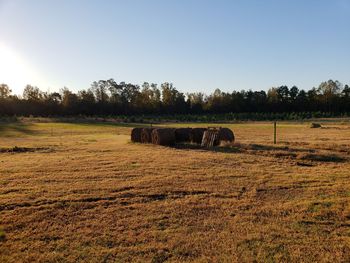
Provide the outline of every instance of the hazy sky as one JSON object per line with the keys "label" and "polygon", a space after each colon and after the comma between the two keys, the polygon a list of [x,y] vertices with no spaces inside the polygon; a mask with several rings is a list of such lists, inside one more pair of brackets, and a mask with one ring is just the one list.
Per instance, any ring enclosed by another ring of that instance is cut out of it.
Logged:
{"label": "hazy sky", "polygon": [[43,90],[58,90],[65,86],[75,91],[89,87],[92,81],[102,79],[113,78],[117,81],[126,81],[140,84],[144,81],[160,83],[166,81],[173,82],[180,91],[202,91],[208,93],[217,88],[226,91],[246,89],[258,90],[284,84],[297,86],[306,89],[316,86],[322,81],[332,78],[350,84],[350,0],[226,0],[125,0],[121,1],[57,0],[0,0],[0,82],[8,83],[15,93],[21,93],[25,84],[30,83],[38,86]]}

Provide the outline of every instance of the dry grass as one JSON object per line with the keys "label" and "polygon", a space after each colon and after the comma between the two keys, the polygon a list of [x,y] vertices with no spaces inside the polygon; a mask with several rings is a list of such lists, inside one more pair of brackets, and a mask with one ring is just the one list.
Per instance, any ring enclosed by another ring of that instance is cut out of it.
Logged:
{"label": "dry grass", "polygon": [[[228,126],[234,130],[237,143],[226,147],[220,147],[211,151],[189,146],[170,148],[152,145],[134,144],[129,142],[130,127],[110,125],[42,123],[0,124],[0,168],[0,262],[187,262],[350,262],[350,182],[349,164],[350,128],[347,124],[322,124],[323,129],[310,129],[308,124],[279,124],[279,142],[277,146],[272,145],[272,125],[265,123],[233,124]],[[29,151],[11,151],[16,146]]]}

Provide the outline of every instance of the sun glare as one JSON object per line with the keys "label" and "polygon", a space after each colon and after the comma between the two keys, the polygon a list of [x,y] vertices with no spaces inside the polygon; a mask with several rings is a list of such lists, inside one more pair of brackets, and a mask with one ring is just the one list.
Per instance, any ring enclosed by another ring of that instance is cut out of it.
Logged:
{"label": "sun glare", "polygon": [[1,82],[9,85],[12,90],[14,94],[21,94],[24,87],[28,84],[38,85],[38,81],[41,81],[38,75],[33,69],[33,68],[28,65],[27,62],[12,49],[5,45],[0,42],[0,78]]}

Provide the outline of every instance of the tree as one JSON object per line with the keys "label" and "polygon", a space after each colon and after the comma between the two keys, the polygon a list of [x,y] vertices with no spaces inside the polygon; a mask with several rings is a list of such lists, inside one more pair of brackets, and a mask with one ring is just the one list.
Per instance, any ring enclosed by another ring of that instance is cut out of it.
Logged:
{"label": "tree", "polygon": [[252,104],[250,105],[254,105],[254,112],[262,112],[266,111],[267,99],[267,95],[265,91],[261,90],[262,91],[257,91],[253,92],[250,103]]}
{"label": "tree", "polygon": [[139,93],[140,87],[137,85],[136,85],[129,83],[127,84],[124,82],[121,83],[122,88],[122,92],[121,93],[122,99],[125,103],[129,103],[132,105],[135,101],[140,92]]}
{"label": "tree", "polygon": [[232,111],[231,107],[231,103],[232,99],[231,94],[223,92],[219,89],[216,89],[213,94],[209,95],[207,99],[207,110],[210,112],[215,113],[219,113],[228,112]]}
{"label": "tree", "polygon": [[72,92],[66,87],[65,87],[61,90],[62,96],[62,104],[65,114],[67,114],[72,115],[77,113],[78,97],[77,95]]}
{"label": "tree", "polygon": [[94,81],[91,86],[91,90],[93,91],[97,102],[101,104],[103,104],[108,101],[108,96],[107,91],[109,88],[110,82],[105,80],[99,80],[98,82]]}
{"label": "tree", "polygon": [[231,104],[230,109],[231,107],[231,112],[235,112],[236,113],[240,112],[247,111],[249,106],[247,106],[245,100],[246,96],[245,95],[245,91],[237,92],[238,91],[233,91],[231,95]]}
{"label": "tree", "polygon": [[[137,84],[122,82],[117,83],[113,78],[96,81],[91,84],[91,88],[74,93],[67,88],[62,89],[60,93],[43,92],[37,87],[28,84],[23,91],[23,98],[12,95],[9,87],[5,84],[0,84],[0,115],[38,115],[43,116],[65,114],[84,114],[89,115],[98,114],[102,115],[121,114],[182,114],[186,113],[197,114],[207,113],[220,114],[230,113],[231,118],[236,118],[236,113],[249,118],[257,113],[277,112],[283,114],[303,111],[302,116],[322,116],[326,111],[329,117],[350,112],[350,85],[343,85],[338,81],[329,80],[321,83],[318,87],[306,91],[294,86],[289,89],[286,85],[270,88],[268,92],[247,90],[228,92],[223,92],[218,88],[208,96],[203,93],[190,93],[184,94],[176,89],[172,83],[166,82],[161,84],[160,88],[154,83],[144,82],[141,87]],[[316,115],[311,112],[320,112]],[[272,116],[268,114],[264,116]]]}
{"label": "tree", "polygon": [[308,95],[304,90],[300,90],[297,96],[296,97],[295,102],[295,106],[296,110],[300,112],[302,111],[306,111],[310,110],[306,107],[305,106],[309,104]]}
{"label": "tree", "polygon": [[161,95],[159,89],[157,88],[157,84],[152,83],[152,84],[147,83],[149,82],[144,82],[142,85],[142,89],[140,93],[139,92],[138,100],[136,103],[141,112],[146,113],[155,113],[159,111],[161,101],[160,100]]}
{"label": "tree", "polygon": [[281,86],[279,87],[278,87],[276,91],[277,93],[279,102],[286,103],[289,99],[289,90],[288,86]]}
{"label": "tree", "polygon": [[338,81],[329,80],[326,82],[322,82],[319,86],[317,90],[318,93],[327,97],[331,97],[340,93],[342,84]]}
{"label": "tree", "polygon": [[349,112],[350,110],[350,87],[347,85],[345,85],[341,93],[341,111],[345,112],[343,111]]}
{"label": "tree", "polygon": [[30,85],[26,85],[26,86],[23,92],[23,98],[27,100],[38,101],[39,101],[43,98],[43,94],[38,87],[35,87]]}
{"label": "tree", "polygon": [[108,89],[111,95],[110,100],[113,105],[114,109],[125,114],[131,113],[139,108],[138,102],[139,103],[141,102],[140,95],[140,86],[129,83],[121,82],[119,84],[113,79],[109,79],[111,80],[106,81],[105,85]]}
{"label": "tree", "polygon": [[305,110],[312,111],[318,111],[320,106],[320,102],[318,92],[317,94],[317,90],[314,86],[313,88],[309,90],[306,92],[307,96],[307,104],[304,104],[303,107]]}
{"label": "tree", "polygon": [[86,114],[90,115],[94,113],[95,108],[94,107],[96,100],[95,102],[95,97],[93,91],[90,89],[86,90],[83,90],[78,92],[78,96],[79,104],[80,104],[79,108],[82,114]]}
{"label": "tree", "polygon": [[337,111],[338,107],[337,106],[337,100],[339,96],[341,90],[342,84],[338,81],[329,80],[326,82],[322,82],[319,86],[317,90],[317,94],[321,95],[320,98],[324,105],[323,109],[330,112],[331,111]]}
{"label": "tree", "polygon": [[290,89],[289,93],[291,101],[295,101],[295,99],[296,99],[299,92],[299,91],[298,87],[294,86]]}
{"label": "tree", "polygon": [[0,99],[6,99],[10,96],[12,91],[7,84],[0,84]]}
{"label": "tree", "polygon": [[191,111],[191,113],[200,113],[203,111],[203,107],[205,102],[205,97],[204,93],[199,92],[197,93],[187,93],[187,99],[189,107]]}
{"label": "tree", "polygon": [[55,102],[56,103],[60,103],[62,99],[62,97],[58,92],[54,92],[50,94],[49,93],[49,98],[50,100]]}
{"label": "tree", "polygon": [[179,92],[173,85],[174,84],[166,82],[161,84],[162,92],[162,102],[166,113],[182,113],[186,112],[186,106],[184,94]]}
{"label": "tree", "polygon": [[348,98],[350,98],[350,87],[347,85],[345,85],[343,90],[342,93],[343,97]]}
{"label": "tree", "polygon": [[46,109],[47,114],[55,114],[57,115],[61,113],[61,108],[62,96],[58,92],[54,92],[52,93],[43,93],[43,100],[44,106],[47,110]]}

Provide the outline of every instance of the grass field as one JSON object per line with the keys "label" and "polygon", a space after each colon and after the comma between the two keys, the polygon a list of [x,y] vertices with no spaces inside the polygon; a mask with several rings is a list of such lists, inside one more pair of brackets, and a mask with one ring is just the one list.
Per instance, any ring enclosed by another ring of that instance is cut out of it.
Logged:
{"label": "grass field", "polygon": [[[34,122],[0,123],[0,262],[191,262],[350,262],[350,123],[325,123],[321,129],[310,129],[308,123],[278,123],[278,144],[273,146],[273,125],[269,123],[224,124],[234,131],[236,138],[235,146],[206,150],[193,147],[178,147],[174,148],[130,143],[129,136],[132,125],[99,124],[43,123]],[[199,126],[199,124],[181,124],[162,124],[172,126]],[[211,124],[200,124],[205,127]]]}

